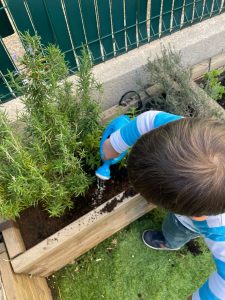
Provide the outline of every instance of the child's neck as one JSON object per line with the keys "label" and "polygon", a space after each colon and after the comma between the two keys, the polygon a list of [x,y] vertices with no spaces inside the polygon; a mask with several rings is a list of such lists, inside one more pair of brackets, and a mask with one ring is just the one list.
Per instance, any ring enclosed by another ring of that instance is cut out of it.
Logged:
{"label": "child's neck", "polygon": [[209,217],[207,216],[203,216],[199,217],[192,217],[190,218],[196,221],[203,221],[207,219]]}

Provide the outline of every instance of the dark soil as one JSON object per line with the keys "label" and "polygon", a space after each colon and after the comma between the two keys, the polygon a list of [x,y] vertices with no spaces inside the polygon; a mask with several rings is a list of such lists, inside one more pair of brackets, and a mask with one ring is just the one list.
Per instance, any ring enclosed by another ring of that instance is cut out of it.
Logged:
{"label": "dark soil", "polygon": [[125,198],[134,196],[136,193],[132,186],[131,186],[123,193],[122,197],[116,196],[118,197],[115,197],[102,208],[101,213],[110,212],[118,205],[116,204],[123,202],[123,201]]}
{"label": "dark soil", "polygon": [[189,252],[191,252],[193,256],[196,256],[202,254],[202,251],[200,246],[197,240],[193,240],[189,241],[186,245],[186,246]]}
{"label": "dark soil", "polygon": [[[134,190],[131,187],[128,180],[127,169],[118,170],[118,166],[112,166],[112,178],[105,182],[106,186],[102,199],[97,199],[96,190],[96,182],[91,186],[85,197],[78,197],[73,199],[74,207],[73,209],[67,210],[63,216],[59,218],[51,218],[43,208],[41,204],[35,207],[31,207],[25,210],[17,220],[21,233],[25,243],[26,249],[30,248],[56,232],[100,205],[110,199],[122,192],[127,191],[120,198],[116,197],[102,209],[101,213],[110,212],[116,207],[118,203],[122,202],[127,196],[131,196],[135,194]],[[94,194],[96,197],[92,198]]]}
{"label": "dark soil", "polygon": [[225,95],[222,96],[224,97],[220,100],[218,102],[225,110]]}

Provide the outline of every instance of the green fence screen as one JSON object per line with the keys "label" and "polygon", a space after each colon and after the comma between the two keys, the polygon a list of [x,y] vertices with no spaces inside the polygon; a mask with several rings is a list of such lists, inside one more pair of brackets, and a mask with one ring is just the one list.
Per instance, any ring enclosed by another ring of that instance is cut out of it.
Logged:
{"label": "green fence screen", "polygon": [[4,7],[1,1],[1,0],[0,1],[0,35],[2,38],[6,37],[10,35],[14,32],[11,24],[5,10],[4,11]]}

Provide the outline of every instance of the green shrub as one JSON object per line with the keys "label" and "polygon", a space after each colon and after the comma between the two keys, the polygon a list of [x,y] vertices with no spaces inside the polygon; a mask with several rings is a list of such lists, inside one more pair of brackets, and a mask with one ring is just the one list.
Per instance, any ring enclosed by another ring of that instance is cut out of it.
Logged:
{"label": "green shrub", "polygon": [[219,80],[219,76],[221,75],[223,71],[221,70],[212,70],[204,75],[204,79],[206,82],[205,86],[204,84],[204,89],[207,93],[212,98],[217,101],[220,100],[225,93],[225,88],[221,83]]}
{"label": "green shrub", "polygon": [[[72,195],[78,196],[85,193],[92,181],[92,177],[85,172],[99,164],[99,142],[102,129],[99,124],[100,108],[99,103],[93,99],[92,94],[94,90],[100,90],[100,86],[95,80],[91,71],[92,63],[88,50],[83,49],[75,92],[73,89],[73,85],[67,78],[69,72],[62,53],[55,45],[44,47],[38,36],[31,37],[28,33],[22,37],[27,52],[20,61],[24,69],[18,74],[9,74],[14,89],[23,96],[21,98],[26,108],[22,118],[26,125],[18,148],[20,152],[16,153],[14,144],[10,139],[15,137],[9,125],[7,127],[5,141],[1,147],[3,153],[4,146],[12,159],[1,171],[0,185],[1,189],[1,217],[15,217],[25,208],[36,204],[40,200],[51,216],[60,216],[67,207],[72,207],[71,199]],[[10,185],[11,170],[15,168],[13,175],[17,184],[18,193],[14,191],[16,197],[11,198]],[[1,123],[6,123],[6,117],[1,114]],[[20,179],[23,175],[24,185],[19,185]],[[5,157],[0,155],[3,163]],[[12,205],[12,209],[8,206]]]}
{"label": "green shrub", "polygon": [[42,200],[52,193],[52,188],[49,182],[43,177],[42,173],[28,152],[23,146],[19,138],[14,134],[5,114],[0,111],[0,126],[1,130],[0,135],[0,159],[1,163],[0,174],[0,216],[2,217],[13,218],[19,216],[20,211],[29,206],[37,204],[37,202]]}
{"label": "green shrub", "polygon": [[198,94],[193,90],[190,84],[191,76],[191,70],[188,68],[183,66],[181,62],[181,57],[179,53],[175,52],[170,49],[162,48],[162,57],[157,57],[154,61],[149,60],[146,69],[146,73],[148,77],[149,86],[155,85],[159,86],[160,90],[162,91],[161,95],[152,98],[150,101],[153,107],[157,109],[165,110],[175,114],[180,114],[184,116],[190,116],[203,115],[205,114],[204,99]]}

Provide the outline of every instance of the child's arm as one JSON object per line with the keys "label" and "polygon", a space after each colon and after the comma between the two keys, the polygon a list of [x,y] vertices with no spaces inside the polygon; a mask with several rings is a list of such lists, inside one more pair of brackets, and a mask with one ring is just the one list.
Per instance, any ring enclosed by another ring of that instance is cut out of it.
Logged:
{"label": "child's arm", "polygon": [[133,146],[136,141],[144,134],[158,127],[181,118],[183,117],[175,115],[169,113],[158,111],[148,111],[143,113],[119,130],[113,133],[103,146],[103,150],[105,154],[105,159],[109,159],[117,157],[121,153],[125,151],[130,147]]}
{"label": "child's arm", "polygon": [[211,234],[204,239],[206,243],[212,253],[214,261],[216,265],[217,271],[213,273],[200,289],[196,291],[192,297],[192,300],[225,300],[225,227],[220,227],[221,231],[223,231],[222,235]]}

